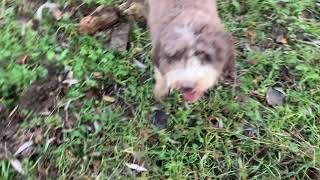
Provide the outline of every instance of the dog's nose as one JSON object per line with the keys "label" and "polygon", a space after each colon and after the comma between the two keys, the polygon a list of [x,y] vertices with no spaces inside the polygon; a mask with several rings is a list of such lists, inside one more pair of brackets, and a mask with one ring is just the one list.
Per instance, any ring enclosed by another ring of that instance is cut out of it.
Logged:
{"label": "dog's nose", "polygon": [[186,92],[192,92],[194,89],[194,85],[190,83],[183,83],[181,86],[181,91]]}

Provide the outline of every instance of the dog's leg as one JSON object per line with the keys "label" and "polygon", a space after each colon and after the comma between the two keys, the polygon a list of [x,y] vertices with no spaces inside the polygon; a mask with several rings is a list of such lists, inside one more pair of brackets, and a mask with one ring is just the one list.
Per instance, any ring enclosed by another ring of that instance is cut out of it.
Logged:
{"label": "dog's leg", "polygon": [[155,76],[156,82],[154,90],[154,94],[156,99],[160,101],[160,100],[168,94],[168,90],[167,86],[166,81],[163,77],[160,72],[156,67],[155,70]]}

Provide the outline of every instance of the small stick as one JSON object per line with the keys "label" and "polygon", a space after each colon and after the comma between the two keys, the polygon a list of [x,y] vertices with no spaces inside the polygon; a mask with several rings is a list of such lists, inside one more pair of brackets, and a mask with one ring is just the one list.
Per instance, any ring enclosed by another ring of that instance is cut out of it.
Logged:
{"label": "small stick", "polygon": [[317,48],[320,48],[320,41],[315,41],[311,42],[300,40],[296,40],[297,42],[304,43],[304,44],[313,46]]}
{"label": "small stick", "polygon": [[2,0],[2,6],[1,10],[0,19],[5,17],[5,12],[6,4],[7,0]]}

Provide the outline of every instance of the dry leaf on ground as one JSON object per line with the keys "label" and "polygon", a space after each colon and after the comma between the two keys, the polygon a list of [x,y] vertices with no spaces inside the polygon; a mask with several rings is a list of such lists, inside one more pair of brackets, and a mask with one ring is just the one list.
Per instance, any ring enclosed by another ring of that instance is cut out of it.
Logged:
{"label": "dry leaf on ground", "polygon": [[125,163],[125,165],[129,168],[138,172],[144,172],[148,171],[146,168],[137,164],[129,163]]}
{"label": "dry leaf on ground", "polygon": [[10,163],[15,170],[21,174],[25,174],[24,170],[23,169],[22,165],[20,161],[16,159],[12,159],[14,160],[10,160]]}
{"label": "dry leaf on ground", "polygon": [[103,98],[103,101],[107,102],[112,103],[116,101],[116,99],[110,96],[103,96],[102,100]]}
{"label": "dry leaf on ground", "polygon": [[16,156],[23,152],[24,151],[30,148],[31,148],[31,147],[34,143],[32,140],[30,141],[28,141],[22,144],[19,148],[15,153],[14,156]]}
{"label": "dry leaf on ground", "polygon": [[272,88],[274,87],[270,88],[269,87],[266,98],[268,104],[272,106],[282,106],[284,102],[286,95],[286,94],[282,89],[278,88]]}
{"label": "dry leaf on ground", "polygon": [[273,38],[275,42],[282,44],[288,44],[288,29],[285,27],[279,24],[276,24],[272,26],[272,31],[271,33]]}

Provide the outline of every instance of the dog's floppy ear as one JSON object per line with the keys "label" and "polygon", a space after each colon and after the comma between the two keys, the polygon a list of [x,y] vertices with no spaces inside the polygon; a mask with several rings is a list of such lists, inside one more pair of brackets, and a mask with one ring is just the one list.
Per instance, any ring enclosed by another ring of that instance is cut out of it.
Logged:
{"label": "dog's floppy ear", "polygon": [[233,71],[235,64],[236,57],[235,40],[231,33],[225,33],[224,35],[224,39],[225,37],[227,43],[226,56],[227,60],[225,66],[225,70]]}
{"label": "dog's floppy ear", "polygon": [[217,59],[217,60],[222,62],[225,64],[232,63],[235,57],[234,40],[231,34],[223,31],[217,31],[219,32],[215,32],[211,37],[212,37],[212,45],[216,51]]}
{"label": "dog's floppy ear", "polygon": [[236,67],[235,65],[237,54],[235,46],[235,40],[231,33],[225,33],[223,37],[224,37],[227,43],[225,58],[227,58],[223,69],[223,75],[225,79],[229,79],[235,82],[237,77],[236,76]]}

